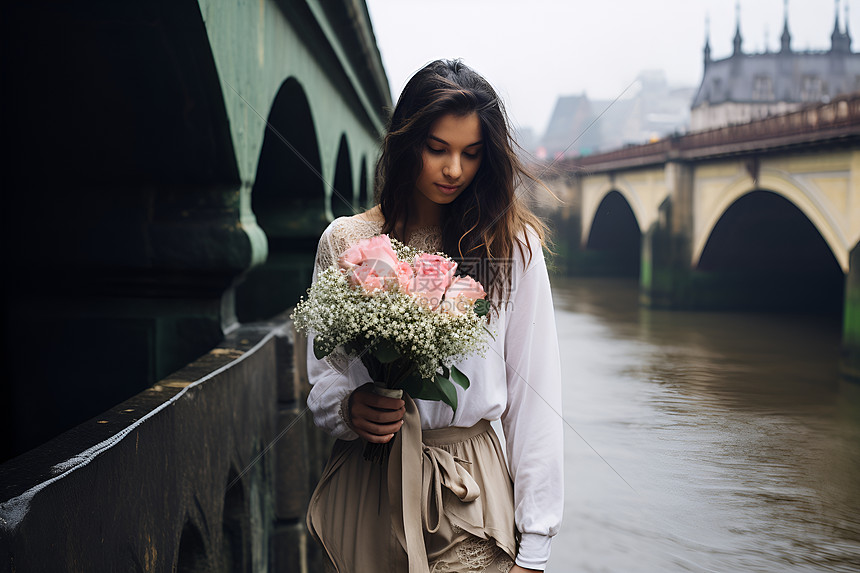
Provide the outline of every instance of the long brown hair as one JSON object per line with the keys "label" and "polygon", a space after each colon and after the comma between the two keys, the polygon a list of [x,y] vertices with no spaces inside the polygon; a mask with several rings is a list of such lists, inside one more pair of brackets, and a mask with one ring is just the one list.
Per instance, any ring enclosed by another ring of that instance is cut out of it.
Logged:
{"label": "long brown hair", "polygon": [[495,307],[508,296],[511,285],[510,267],[515,244],[524,260],[530,261],[532,253],[525,236],[529,227],[539,236],[542,247],[546,241],[546,226],[515,193],[519,185],[539,182],[525,168],[514,150],[518,147],[512,136],[508,118],[501,100],[490,84],[480,75],[458,60],[436,60],[418,71],[405,86],[391,117],[376,169],[376,197],[384,217],[383,232],[398,237],[394,226],[398,222],[406,224],[410,200],[423,165],[422,155],[431,127],[436,120],[447,114],[462,115],[477,114],[482,132],[483,156],[479,169],[469,186],[451,203],[444,207],[442,222],[442,247],[444,252],[460,260],[462,271],[487,286],[488,297]]}

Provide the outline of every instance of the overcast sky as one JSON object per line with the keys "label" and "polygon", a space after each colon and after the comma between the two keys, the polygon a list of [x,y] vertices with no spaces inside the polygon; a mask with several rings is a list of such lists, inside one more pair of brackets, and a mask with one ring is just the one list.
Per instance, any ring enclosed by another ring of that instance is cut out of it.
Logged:
{"label": "overcast sky", "polygon": [[[557,96],[586,93],[592,99],[611,99],[622,93],[642,70],[663,69],[671,85],[698,86],[701,79],[706,19],[709,15],[712,58],[720,59],[731,54],[735,25],[735,0],[366,0],[395,101],[407,79],[424,64],[438,58],[459,58],[485,76],[500,92],[516,125],[533,128],[538,137],[543,134]],[[793,49],[829,49],[835,14],[835,0],[789,0],[789,20]],[[778,49],[783,23],[783,0],[740,0],[741,28],[744,52]],[[860,51],[860,0],[841,0],[840,20],[844,20],[844,5],[850,3],[850,27],[853,51]]]}

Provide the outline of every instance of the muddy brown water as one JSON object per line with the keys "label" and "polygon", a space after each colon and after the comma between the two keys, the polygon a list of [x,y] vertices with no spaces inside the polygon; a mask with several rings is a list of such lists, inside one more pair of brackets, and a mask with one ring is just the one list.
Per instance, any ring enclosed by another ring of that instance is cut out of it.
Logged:
{"label": "muddy brown water", "polygon": [[554,544],[548,572],[815,571],[860,571],[860,386],[838,379],[839,317],[775,314],[654,311],[638,307],[636,281],[597,279],[552,279],[562,360],[565,430],[565,519]]}

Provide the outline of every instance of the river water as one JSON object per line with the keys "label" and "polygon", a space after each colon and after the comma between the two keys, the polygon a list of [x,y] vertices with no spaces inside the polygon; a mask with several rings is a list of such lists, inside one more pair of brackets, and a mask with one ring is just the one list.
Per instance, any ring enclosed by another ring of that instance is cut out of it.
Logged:
{"label": "river water", "polygon": [[860,386],[838,381],[839,318],[759,314],[656,311],[638,307],[636,281],[597,279],[552,279],[564,378],[565,460],[565,517],[547,571],[551,573],[575,572],[774,571],[860,571]]}

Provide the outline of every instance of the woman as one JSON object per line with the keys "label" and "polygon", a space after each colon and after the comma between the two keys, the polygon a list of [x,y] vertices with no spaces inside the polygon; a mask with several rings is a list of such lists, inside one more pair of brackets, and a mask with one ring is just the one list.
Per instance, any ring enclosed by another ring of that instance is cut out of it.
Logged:
{"label": "woman", "polygon": [[[559,356],[550,290],[542,249],[544,226],[515,195],[515,187],[527,175],[515,154],[503,105],[490,84],[460,61],[435,61],[416,73],[406,85],[393,113],[377,167],[377,206],[363,214],[336,219],[323,233],[317,254],[316,271],[329,267],[354,241],[385,232],[421,250],[444,252],[459,259],[460,269],[486,285],[492,308],[489,325],[496,335],[484,357],[476,356],[457,365],[472,381],[469,390],[457,389],[459,405],[455,413],[443,402],[388,398],[372,393],[370,378],[358,359],[344,364],[318,360],[308,352],[308,375],[313,386],[307,401],[317,424],[338,439],[308,510],[308,525],[337,570],[361,573],[372,571],[542,571],[549,556],[551,537],[557,533],[563,511],[562,438]],[[384,467],[363,460],[364,443],[389,443],[394,447]],[[490,422],[500,418],[506,441],[507,461]]]}

